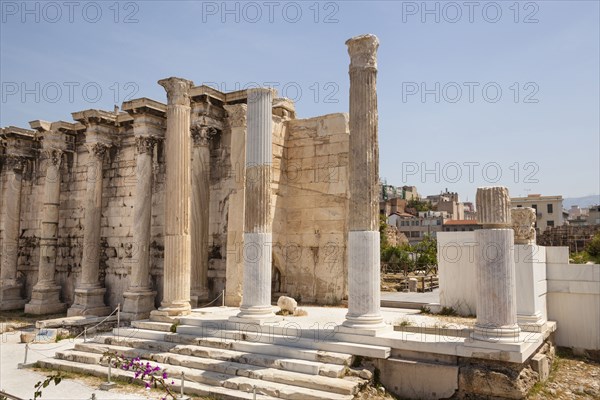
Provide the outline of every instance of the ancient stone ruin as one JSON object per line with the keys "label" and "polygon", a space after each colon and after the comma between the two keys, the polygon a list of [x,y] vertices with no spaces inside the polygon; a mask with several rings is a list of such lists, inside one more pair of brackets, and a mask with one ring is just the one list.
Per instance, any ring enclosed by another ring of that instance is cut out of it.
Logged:
{"label": "ancient stone ruin", "polygon": [[349,144],[348,115],[342,113],[297,120],[293,103],[265,89],[223,93],[176,77],[160,81],[167,91],[168,105],[144,97],[124,103],[121,111],[86,110],[72,113],[74,122],[31,121],[31,129],[11,127],[2,129],[2,199],[0,205],[2,252],[2,309],[22,308],[26,302],[28,313],[41,314],[58,312],[69,306],[69,315],[104,315],[119,304],[132,319],[147,317],[152,309],[178,313],[215,299],[225,289],[225,305],[240,306],[242,298],[245,254],[260,246],[262,264],[250,284],[258,282],[269,291],[248,291],[246,301],[256,292],[263,304],[270,304],[270,290],[314,303],[339,304],[347,295],[346,232],[349,222],[348,148]]}
{"label": "ancient stone ruin", "polygon": [[[404,327],[395,323],[397,314],[380,308],[380,271],[378,118],[376,86],[378,38],[363,34],[347,41],[350,63],[350,112],[298,120],[293,103],[268,87],[225,93],[174,76],[157,82],[167,91],[167,105],[147,98],[130,100],[114,111],[88,110],[72,113],[74,122],[31,121],[29,129],[10,127],[2,129],[2,160],[0,309],[23,309],[35,315],[67,311],[67,316],[107,316],[118,305],[128,322],[38,363],[43,367],[106,376],[104,353],[113,351],[151,361],[182,378],[173,378],[190,393],[239,399],[262,398],[351,400],[374,379],[402,397],[423,398],[523,397],[536,381],[546,378],[554,351],[549,338],[557,324],[547,320],[546,303],[536,277],[516,279],[534,265],[516,266],[514,255],[515,229],[520,240],[532,240],[520,232],[532,223],[518,218],[512,226],[509,191],[504,187],[478,188],[477,206],[483,229],[475,231],[477,321],[473,327],[441,328],[437,325]],[[340,304],[346,298],[349,307],[312,307],[308,314],[297,317],[295,299],[303,304]],[[281,298],[289,315],[274,315],[273,302],[282,294],[294,299]],[[131,378],[130,371],[116,370],[118,378]],[[198,307],[215,303],[226,307]]]}

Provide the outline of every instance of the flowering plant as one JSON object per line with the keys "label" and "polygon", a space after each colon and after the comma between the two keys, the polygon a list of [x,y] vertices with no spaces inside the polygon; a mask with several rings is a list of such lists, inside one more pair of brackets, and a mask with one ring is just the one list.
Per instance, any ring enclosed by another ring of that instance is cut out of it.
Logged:
{"label": "flowering plant", "polygon": [[145,384],[145,388],[149,390],[151,388],[162,388],[166,393],[164,397],[161,397],[161,400],[167,400],[167,398],[174,400],[176,400],[176,396],[169,385],[174,385],[174,381],[172,379],[169,384],[168,380],[169,380],[167,372],[163,370],[158,366],[154,366],[147,362],[140,360],[140,357],[130,358],[132,359],[126,358],[123,354],[119,355],[113,352],[105,352],[102,357],[102,361],[107,360],[111,366],[127,371],[131,371],[134,372],[134,379],[139,379]]}

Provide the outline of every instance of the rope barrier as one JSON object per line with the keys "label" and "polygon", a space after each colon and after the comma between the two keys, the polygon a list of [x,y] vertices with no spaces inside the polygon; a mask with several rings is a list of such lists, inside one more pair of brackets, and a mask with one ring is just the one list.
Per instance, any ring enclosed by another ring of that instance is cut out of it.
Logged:
{"label": "rope barrier", "polygon": [[198,308],[203,308],[213,304],[214,303],[220,298],[222,298],[222,306],[224,306],[224,291],[225,293],[224,289],[215,299],[208,303],[197,307]]}

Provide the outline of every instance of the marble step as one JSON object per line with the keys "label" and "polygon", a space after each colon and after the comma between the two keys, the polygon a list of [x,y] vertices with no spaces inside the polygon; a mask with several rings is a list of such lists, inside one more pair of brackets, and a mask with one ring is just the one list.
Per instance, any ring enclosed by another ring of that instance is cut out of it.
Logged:
{"label": "marble step", "polygon": [[[185,393],[189,395],[207,397],[211,396],[223,400],[253,400],[254,396],[251,388],[242,387],[247,390],[235,390],[228,388],[220,387],[216,387],[186,380],[184,387]],[[105,366],[82,363],[60,359],[53,359],[49,358],[38,361],[40,367],[68,372],[72,372],[104,378],[107,378],[107,369]],[[111,372],[113,379],[126,379],[131,378],[135,375],[129,371],[125,371],[113,368]],[[266,395],[257,390],[256,400],[275,400],[279,398]],[[171,386],[176,393],[180,392],[181,384],[179,379],[173,377],[174,385]],[[139,384],[143,384],[138,380],[133,381]],[[123,386],[121,383],[117,385]]]}
{"label": "marble step", "polygon": [[143,340],[150,342],[147,346],[151,346],[156,342],[156,347],[148,349],[160,349],[160,351],[166,351],[177,344],[190,344],[229,350],[233,350],[251,353],[265,354],[277,357],[286,358],[292,358],[310,361],[315,361],[330,364],[351,365],[353,358],[351,354],[329,351],[266,343],[245,341],[225,338],[199,337],[191,335],[175,334],[172,333],[166,334],[160,332],[127,328],[121,328],[119,337],[115,335],[111,336],[100,336],[99,339],[105,341],[107,337],[112,338],[109,340]]}
{"label": "marble step", "polygon": [[[283,350],[279,350],[276,355],[264,354],[259,351],[272,349],[263,344],[256,346],[249,345],[245,346],[248,351],[231,350],[218,347],[191,345],[176,345],[172,343],[151,341],[152,340],[126,338],[106,337],[103,343],[114,345],[142,349],[151,351],[168,352],[185,355],[208,358],[224,361],[229,361],[269,368],[282,369],[294,372],[331,377],[335,378],[344,376],[346,369],[346,364],[332,364],[314,360],[328,359],[328,355],[312,350],[307,350],[312,360],[299,359],[292,349],[287,355],[291,357],[282,356]],[[344,360],[350,361],[351,357],[339,355],[337,361]],[[232,342],[234,346],[238,342]]]}
{"label": "marble step", "polygon": [[[391,349],[388,347],[341,341],[327,341],[272,334],[265,335],[259,334],[251,334],[241,331],[235,331],[219,330],[215,336],[201,327],[179,325],[177,328],[177,333],[168,333],[135,328],[120,328],[120,335],[132,337],[175,342],[185,344],[198,344],[198,341],[210,337],[216,338],[220,340],[227,340],[242,341],[256,343],[267,343],[273,345],[279,345],[294,348],[300,348],[342,353],[373,358],[380,358],[384,359],[389,357]],[[113,329],[113,333],[117,334],[117,329]]]}
{"label": "marble step", "polygon": [[[358,389],[358,383],[350,380],[302,373],[279,369],[246,364],[230,361],[216,360],[199,356],[187,355],[163,352],[157,353],[142,349],[128,348],[120,346],[92,343],[80,343],[75,345],[75,351],[79,354],[87,352],[101,355],[107,352],[113,352],[117,354],[122,354],[129,358],[137,357],[166,365],[187,367],[191,369],[205,371],[227,375],[241,376],[279,383],[283,383],[300,387],[347,395],[355,394]],[[98,363],[91,357],[92,363]],[[82,358],[80,362],[86,362]]]}
{"label": "marble step", "polygon": [[[153,365],[159,366],[171,377],[178,377],[185,373],[187,389],[189,381],[199,384],[245,392],[250,392],[255,386],[258,393],[278,398],[293,400],[350,400],[360,387],[360,382],[342,379],[336,379],[292,373],[280,370],[266,369],[250,371],[246,370],[238,370],[232,363],[228,363],[227,373],[216,372],[197,369],[197,362],[200,358],[176,355],[170,355],[166,361],[177,361],[185,364],[189,361],[185,357],[196,359],[189,366],[168,364],[163,362],[154,361]],[[298,374],[313,380],[311,387],[299,386],[306,382],[296,380]],[[322,382],[327,379],[337,382],[331,383],[327,387],[332,390],[345,391],[346,394],[322,390],[326,386]],[[65,363],[70,363],[81,367],[85,365],[98,366],[97,364],[89,364],[63,360],[55,360]],[[235,371],[244,375],[233,375]],[[113,371],[121,371],[113,367]]]}

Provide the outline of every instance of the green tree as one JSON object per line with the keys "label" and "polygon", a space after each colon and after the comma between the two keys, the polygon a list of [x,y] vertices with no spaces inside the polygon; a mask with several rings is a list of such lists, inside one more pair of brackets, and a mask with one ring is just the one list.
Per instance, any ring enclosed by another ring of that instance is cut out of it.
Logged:
{"label": "green tree", "polygon": [[593,258],[597,258],[600,257],[600,233],[597,233],[592,239],[591,241],[587,243],[585,247],[585,251]]}
{"label": "green tree", "polygon": [[416,254],[415,267],[419,269],[424,269],[433,267],[437,266],[437,242],[434,238],[429,235],[426,235],[423,240],[413,246],[414,253]]}
{"label": "green tree", "polygon": [[418,212],[426,211],[430,211],[432,209],[431,204],[431,203],[417,199],[411,199],[413,200],[409,200],[407,204],[407,208],[413,208]]}

